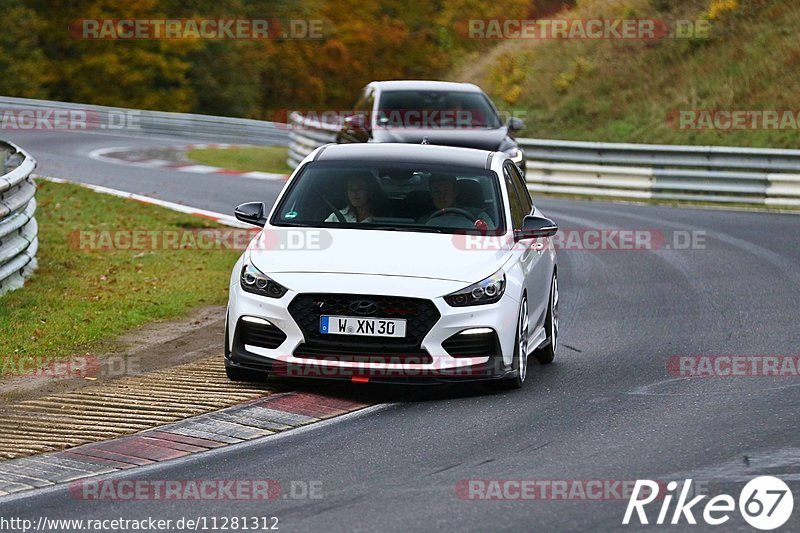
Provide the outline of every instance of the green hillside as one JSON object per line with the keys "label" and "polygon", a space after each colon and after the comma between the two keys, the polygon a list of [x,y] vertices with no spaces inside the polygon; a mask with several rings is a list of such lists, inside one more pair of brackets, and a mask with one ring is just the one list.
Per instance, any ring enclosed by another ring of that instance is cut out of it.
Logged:
{"label": "green hillside", "polygon": [[[480,84],[502,105],[527,120],[526,136],[563,139],[682,144],[723,144],[751,146],[800,147],[800,127],[796,124],[800,107],[800,53],[800,2],[789,0],[583,0],[574,9],[553,18],[654,18],[673,22],[679,20],[704,21],[710,29],[708,35],[650,40],[507,39],[499,41],[491,53],[465,61],[451,77]],[[779,111],[782,122],[752,125],[753,113],[738,128],[730,128],[723,114],[715,129],[701,114],[688,114],[683,129],[675,118],[680,110],[735,110],[742,113]],[[698,129],[687,128],[694,122]]]}

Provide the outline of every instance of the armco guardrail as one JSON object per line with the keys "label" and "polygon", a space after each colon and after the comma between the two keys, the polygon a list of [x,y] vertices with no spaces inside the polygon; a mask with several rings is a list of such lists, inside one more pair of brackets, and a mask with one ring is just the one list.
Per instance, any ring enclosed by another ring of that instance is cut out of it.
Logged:
{"label": "armco guardrail", "polygon": [[38,247],[38,227],[34,214],[36,207],[35,195],[36,187],[31,175],[37,164],[34,159],[14,144],[0,141],[0,162],[2,162],[2,173],[0,177],[0,295],[10,290],[20,288],[36,267],[36,254]]}
{"label": "armco guardrail", "polygon": [[[288,141],[287,124],[238,118],[132,109],[9,97],[0,97],[0,111],[9,115],[4,119],[3,127],[12,127],[23,130],[27,129],[48,130],[61,128],[124,135],[165,136],[214,142],[239,143],[262,145],[285,145]],[[62,118],[44,115],[48,111],[72,112]]]}
{"label": "armco guardrail", "polygon": [[537,192],[630,198],[758,204],[781,206],[800,206],[800,150],[747,148],[716,146],[690,146],[602,143],[532,139],[519,139],[528,156],[527,173],[530,190]]}
{"label": "armco guardrail", "polygon": [[[764,149],[712,146],[690,146],[584,142],[521,138],[520,142],[527,154],[527,178],[530,190],[534,192],[596,197],[758,204],[780,206],[800,206],[800,150]],[[291,117],[288,164],[294,167],[317,146],[334,141],[338,125],[311,121],[294,113]]]}
{"label": "armco guardrail", "polygon": [[297,113],[292,113],[289,117],[290,124],[289,141],[289,150],[287,164],[292,168],[297,167],[304,158],[317,147],[335,141],[336,132],[340,129],[339,125],[310,120]]}

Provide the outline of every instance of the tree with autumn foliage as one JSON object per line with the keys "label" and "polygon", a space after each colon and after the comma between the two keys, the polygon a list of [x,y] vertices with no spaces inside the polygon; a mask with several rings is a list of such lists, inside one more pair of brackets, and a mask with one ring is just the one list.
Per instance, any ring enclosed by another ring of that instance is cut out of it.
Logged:
{"label": "tree with autumn foliage", "polygon": [[[470,18],[525,18],[535,13],[536,0],[500,0],[490,3],[479,0],[380,0],[372,3],[361,0],[314,0],[258,2],[250,0],[130,0],[118,4],[101,0],[5,0],[11,4],[7,9],[7,31],[0,36],[0,64],[5,75],[0,78],[0,94],[115,106],[272,119],[287,109],[346,109],[362,86],[371,80],[413,78],[442,78],[455,63],[488,49],[493,43],[467,40],[459,30]],[[212,40],[194,39],[158,40],[85,40],[71,34],[68,27],[83,19],[238,19],[321,20],[322,38],[303,39]]]}

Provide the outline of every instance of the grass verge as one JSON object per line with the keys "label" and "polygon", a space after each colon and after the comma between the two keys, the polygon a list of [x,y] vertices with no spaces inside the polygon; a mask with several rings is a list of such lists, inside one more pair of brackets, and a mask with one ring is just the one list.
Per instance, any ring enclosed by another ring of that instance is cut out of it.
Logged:
{"label": "grass verge", "polygon": [[[190,241],[179,242],[177,246],[138,246],[134,249],[84,249],[77,237],[82,230],[97,236],[137,230],[167,232],[184,236],[196,229],[221,227],[210,221],[158,207],[97,193],[75,185],[40,182],[37,194],[40,248],[38,254],[39,268],[23,289],[0,296],[0,375],[23,373],[60,358],[113,349],[115,338],[123,332],[149,322],[178,317],[199,306],[224,304],[227,298],[229,273],[239,253],[234,250],[205,247],[201,250]],[[127,247],[120,238],[120,248]]]}
{"label": "grass verge", "polygon": [[200,163],[228,169],[248,171],[258,171],[274,173],[290,174],[294,170],[286,164],[288,153],[288,147],[268,146],[270,147],[253,147],[218,149],[200,149],[187,152],[187,157]]}

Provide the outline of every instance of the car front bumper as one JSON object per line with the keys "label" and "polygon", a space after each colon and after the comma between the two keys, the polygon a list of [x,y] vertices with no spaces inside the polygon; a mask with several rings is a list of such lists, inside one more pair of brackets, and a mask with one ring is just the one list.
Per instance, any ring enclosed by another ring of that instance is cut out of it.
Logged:
{"label": "car front bumper", "polygon": [[[279,376],[345,380],[414,383],[418,382],[465,381],[500,379],[514,376],[511,367],[519,302],[507,293],[495,304],[455,308],[448,305],[441,296],[465,287],[461,282],[379,276],[325,275],[313,276],[306,274],[302,277],[303,293],[290,289],[281,299],[271,299],[242,291],[237,279],[232,278],[227,319],[226,366],[273,373]],[[322,358],[297,356],[298,348],[313,343],[290,312],[290,304],[297,297],[308,293],[353,294],[365,297],[412,297],[431,302],[439,315],[412,354],[398,354],[395,350],[383,352],[378,345],[372,353],[353,336],[341,336],[358,349],[361,357],[341,357],[348,349],[332,350]],[[453,356],[443,346],[444,342],[464,330],[492,330],[496,335],[496,348],[487,353]],[[271,346],[253,344],[250,335],[245,340],[243,321],[266,321],[285,336],[282,342],[279,335]],[[287,287],[299,286],[301,278],[289,276],[272,276]]]}

